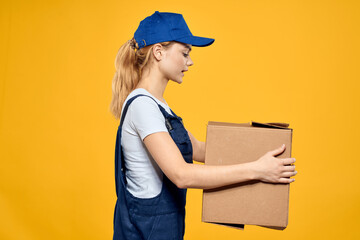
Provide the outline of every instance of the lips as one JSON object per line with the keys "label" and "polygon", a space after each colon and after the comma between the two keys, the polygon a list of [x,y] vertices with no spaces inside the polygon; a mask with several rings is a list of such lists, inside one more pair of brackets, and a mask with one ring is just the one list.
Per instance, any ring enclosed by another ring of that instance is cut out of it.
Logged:
{"label": "lips", "polygon": [[184,77],[184,73],[189,70],[182,70],[182,74]]}

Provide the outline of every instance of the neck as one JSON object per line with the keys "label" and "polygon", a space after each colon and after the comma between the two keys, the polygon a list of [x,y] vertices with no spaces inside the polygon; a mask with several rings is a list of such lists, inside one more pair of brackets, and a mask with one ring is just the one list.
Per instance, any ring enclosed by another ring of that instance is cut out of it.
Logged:
{"label": "neck", "polygon": [[166,102],[163,96],[168,82],[169,80],[160,75],[155,72],[153,72],[142,76],[136,88],[143,88],[145,89],[155,97],[166,104]]}

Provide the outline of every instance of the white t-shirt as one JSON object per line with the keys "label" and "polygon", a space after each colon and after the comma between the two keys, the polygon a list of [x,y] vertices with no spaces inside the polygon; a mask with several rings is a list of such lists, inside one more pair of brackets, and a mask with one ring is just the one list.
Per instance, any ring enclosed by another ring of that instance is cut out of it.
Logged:
{"label": "white t-shirt", "polygon": [[126,172],[127,186],[128,191],[136,197],[143,198],[150,198],[154,197],[160,193],[162,188],[163,173],[147,149],[143,141],[144,138],[150,134],[158,132],[168,132],[165,123],[165,119],[158,106],[155,101],[163,107],[168,113],[172,115],[169,106],[157,99],[146,90],[142,88],[139,88],[134,90],[129,94],[124,103],[122,108],[124,108],[128,100],[134,96],[140,94],[151,96],[154,100],[145,96],[139,96],[130,104],[122,126],[122,134],[121,143],[124,155]]}

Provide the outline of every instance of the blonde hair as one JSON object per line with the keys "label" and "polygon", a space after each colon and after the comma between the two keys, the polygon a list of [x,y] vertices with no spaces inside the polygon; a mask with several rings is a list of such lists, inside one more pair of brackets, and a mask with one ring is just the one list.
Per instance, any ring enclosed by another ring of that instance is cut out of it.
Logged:
{"label": "blonde hair", "polygon": [[[132,39],[123,44],[118,51],[117,55],[115,59],[115,67],[116,71],[113,78],[112,83],[112,98],[110,106],[110,112],[114,115],[116,119],[120,119],[122,107],[129,93],[135,89],[141,78],[143,68],[149,63],[149,59],[154,57],[151,53],[154,45],[150,45],[140,49],[134,38]],[[173,42],[160,42],[161,45],[166,48],[170,47]]]}

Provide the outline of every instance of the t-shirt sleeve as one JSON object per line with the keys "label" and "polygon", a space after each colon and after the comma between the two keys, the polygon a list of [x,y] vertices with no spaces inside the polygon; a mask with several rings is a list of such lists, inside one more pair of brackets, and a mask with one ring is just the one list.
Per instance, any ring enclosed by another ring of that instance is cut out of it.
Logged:
{"label": "t-shirt sleeve", "polygon": [[138,97],[131,103],[129,107],[130,117],[130,124],[133,129],[138,133],[142,141],[147,136],[153,133],[160,132],[168,132],[165,123],[165,119],[159,108],[159,107],[155,101],[148,97],[144,96],[142,97]]}

